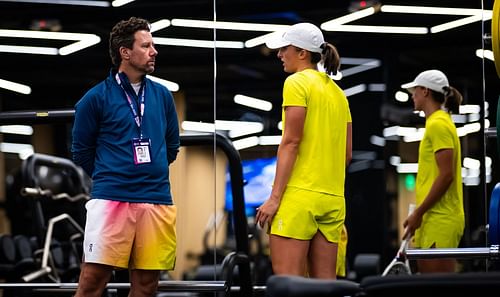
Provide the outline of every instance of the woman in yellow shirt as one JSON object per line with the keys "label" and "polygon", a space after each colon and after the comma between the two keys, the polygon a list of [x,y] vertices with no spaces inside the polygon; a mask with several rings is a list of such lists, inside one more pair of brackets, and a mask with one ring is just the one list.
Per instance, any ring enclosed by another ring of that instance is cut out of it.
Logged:
{"label": "woman in yellow shirt", "polygon": [[[438,70],[428,70],[419,74],[414,81],[401,86],[412,94],[415,110],[423,111],[426,117],[425,132],[419,147],[418,169],[416,184],[416,201],[417,207],[404,222],[406,229],[404,237],[414,234],[414,248],[454,248],[458,247],[464,228],[464,214],[461,169],[461,150],[460,143],[455,126],[449,113],[458,113],[463,96],[454,88],[449,85],[448,80],[444,73]],[[456,261],[452,259],[424,259],[417,262],[419,272],[423,273],[432,272],[455,272]]]}
{"label": "woman in yellow shirt", "polygon": [[[284,83],[282,108],[283,130],[282,140],[279,146],[275,180],[271,194],[267,201],[257,209],[256,222],[262,226],[267,222],[269,226],[271,259],[274,273],[303,276],[308,275],[315,278],[336,278],[336,266],[338,246],[345,218],[344,184],[346,167],[351,158],[352,135],[351,118],[348,102],[344,93],[328,74],[336,73],[340,65],[340,60],[336,47],[324,41],[321,30],[311,23],[300,23],[290,27],[281,35],[265,43],[270,48],[279,50],[277,56],[283,63],[284,71],[291,74]],[[318,71],[317,64],[322,61],[326,72]]]}

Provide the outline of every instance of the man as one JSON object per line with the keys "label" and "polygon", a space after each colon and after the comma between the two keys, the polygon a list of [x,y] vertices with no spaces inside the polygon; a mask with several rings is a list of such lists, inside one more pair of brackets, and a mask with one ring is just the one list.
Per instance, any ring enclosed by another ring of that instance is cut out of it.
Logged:
{"label": "man", "polygon": [[[76,296],[100,296],[115,269],[129,269],[131,282],[130,297],[155,296],[161,270],[172,270],[175,264],[176,238],[175,229],[176,209],[171,196],[168,165],[176,159],[179,147],[179,134],[178,121],[172,95],[166,88],[148,79],[146,75],[154,71],[156,57],[158,53],[154,46],[149,23],[143,19],[133,17],[128,20],[118,22],[111,31],[109,42],[109,52],[114,66],[108,78],[89,90],[75,106],[72,150],[74,162],[81,166],[93,179],[92,199],[86,204],[87,214],[84,243],[84,260]],[[143,152],[148,158],[139,155],[138,146],[147,151]]]}

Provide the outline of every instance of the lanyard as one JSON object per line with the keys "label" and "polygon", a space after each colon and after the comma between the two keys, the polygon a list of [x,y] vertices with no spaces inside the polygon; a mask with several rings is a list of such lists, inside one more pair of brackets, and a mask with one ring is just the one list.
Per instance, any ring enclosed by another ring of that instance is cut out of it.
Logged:
{"label": "lanyard", "polygon": [[120,86],[124,92],[127,101],[131,110],[134,120],[136,124],[139,129],[140,134],[140,138],[142,138],[142,131],[141,127],[142,123],[142,119],[144,115],[145,99],[145,86],[144,81],[141,85],[141,87],[137,96],[140,98],[140,113],[138,113],[129,94],[124,87],[120,78],[120,74],[118,72],[115,76],[117,82]]}

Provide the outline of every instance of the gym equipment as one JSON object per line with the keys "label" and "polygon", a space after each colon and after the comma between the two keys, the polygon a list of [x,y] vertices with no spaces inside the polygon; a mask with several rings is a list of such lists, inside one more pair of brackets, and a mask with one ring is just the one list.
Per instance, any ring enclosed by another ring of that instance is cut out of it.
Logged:
{"label": "gym equipment", "polygon": [[492,46],[497,74],[500,78],[500,0],[499,2],[498,0],[494,2],[492,16],[491,26],[492,42]]}
{"label": "gym equipment", "polygon": [[266,296],[271,297],[304,297],[308,296],[323,297],[336,297],[351,296],[360,292],[359,284],[348,280],[330,280],[314,279],[296,276],[274,275],[268,278],[267,285]]}
{"label": "gym equipment", "polygon": [[443,248],[421,249],[409,249],[405,252],[409,260],[418,259],[445,258],[498,258],[500,255],[499,251],[500,229],[500,183],[497,183],[494,188],[491,195],[489,213],[488,235],[490,247],[457,248]]}
{"label": "gym equipment", "polygon": [[360,286],[364,296],[369,297],[419,297],[428,296],[453,297],[457,296],[476,297],[490,297],[497,296],[500,289],[500,273],[496,272],[475,272],[473,273],[450,273],[428,274],[410,275],[388,276],[384,277],[380,276],[371,276],[366,278],[361,281]]}
{"label": "gym equipment", "polygon": [[55,282],[61,282],[61,276],[64,265],[64,256],[60,244],[53,238],[54,226],[58,223],[64,221],[68,221],[76,232],[70,236],[70,240],[83,237],[84,230],[69,214],[63,213],[51,218],[46,224],[40,199],[44,197],[55,200],[64,199],[71,201],[85,200],[89,199],[90,185],[90,181],[81,168],[77,167],[74,163],[67,159],[41,154],[33,154],[23,162],[22,167],[23,179],[25,186],[21,190],[21,195],[33,198],[36,219],[39,227],[38,234],[38,240],[43,249],[41,261],[39,269],[27,274],[22,277],[23,281],[30,282],[41,277],[47,276],[51,280]]}

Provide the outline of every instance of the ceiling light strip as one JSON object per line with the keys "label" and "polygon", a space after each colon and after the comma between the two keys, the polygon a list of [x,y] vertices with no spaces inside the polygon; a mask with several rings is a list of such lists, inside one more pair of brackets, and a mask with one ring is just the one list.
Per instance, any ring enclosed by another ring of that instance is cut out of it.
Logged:
{"label": "ceiling light strip", "polygon": [[170,20],[166,19],[162,19],[162,20],[157,21],[153,23],[151,23],[151,27],[150,32],[152,33],[161,30],[170,26],[171,24]]}
{"label": "ceiling light strip", "polygon": [[109,1],[96,1],[76,0],[0,0],[0,2],[7,2],[28,3],[49,4],[73,5],[87,6],[104,7],[109,7],[110,5]]}
{"label": "ceiling light strip", "polygon": [[403,34],[428,34],[428,29],[424,27],[414,27],[392,26],[381,26],[359,25],[336,25],[334,26],[322,26],[323,29],[327,31],[349,32],[378,33]]}
{"label": "ceiling light strip", "polygon": [[481,15],[472,15],[472,16],[449,22],[435,26],[431,27],[430,30],[431,33],[437,33],[448,30],[454,28],[462,26],[479,21],[481,21],[482,17]]}
{"label": "ceiling light strip", "polygon": [[4,45],[0,45],[0,52],[15,53],[32,54],[53,55],[57,55],[58,53],[58,49],[56,48],[43,47],[21,46]]}
{"label": "ceiling light strip", "polygon": [[458,8],[442,7],[437,7],[415,6],[410,6],[388,5],[382,5],[380,9],[382,12],[395,13],[421,14],[427,14],[450,15],[474,15],[481,14],[483,10],[479,9]]}
{"label": "ceiling light strip", "polygon": [[18,30],[0,29],[0,37],[25,38],[43,39],[60,40],[70,40],[77,41],[98,37],[98,36],[94,34],[82,33],[58,32],[35,31],[31,30]]}
{"label": "ceiling light strip", "polygon": [[273,106],[271,102],[264,100],[239,94],[236,94],[233,99],[235,103],[253,108],[265,111],[269,111],[271,110]]}
{"label": "ceiling light strip", "polygon": [[[154,37],[153,39],[156,44],[159,45],[182,46],[190,47],[213,48],[214,46],[214,40],[204,40],[184,39],[172,38]],[[215,41],[216,47],[219,48],[230,48],[239,49],[244,48],[244,43],[237,41]]]}
{"label": "ceiling light strip", "polygon": [[147,78],[151,79],[151,80],[161,84],[166,87],[172,92],[176,92],[179,90],[179,86],[177,83],[163,79],[151,75],[147,75]]}
{"label": "ceiling light strip", "polygon": [[325,22],[321,24],[321,28],[325,30],[328,30],[328,28],[335,27],[363,18],[367,17],[374,14],[376,12],[374,8],[372,7],[358,11],[352,13],[332,20]]}
{"label": "ceiling light strip", "polygon": [[134,0],[114,0],[113,2],[112,0],[111,6],[116,7],[118,7],[123,6],[127,4],[136,1]]}
{"label": "ceiling light strip", "polygon": [[232,22],[216,21],[195,20],[189,19],[172,19],[171,22],[172,26],[187,27],[197,28],[212,29],[236,30],[247,31],[263,31],[268,32],[279,31],[287,29],[290,26],[286,25],[265,24],[255,23]]}
{"label": "ceiling light strip", "polygon": [[0,79],[0,88],[3,88],[12,91],[27,95],[31,93],[31,89],[29,86],[22,84],[6,80]]}

